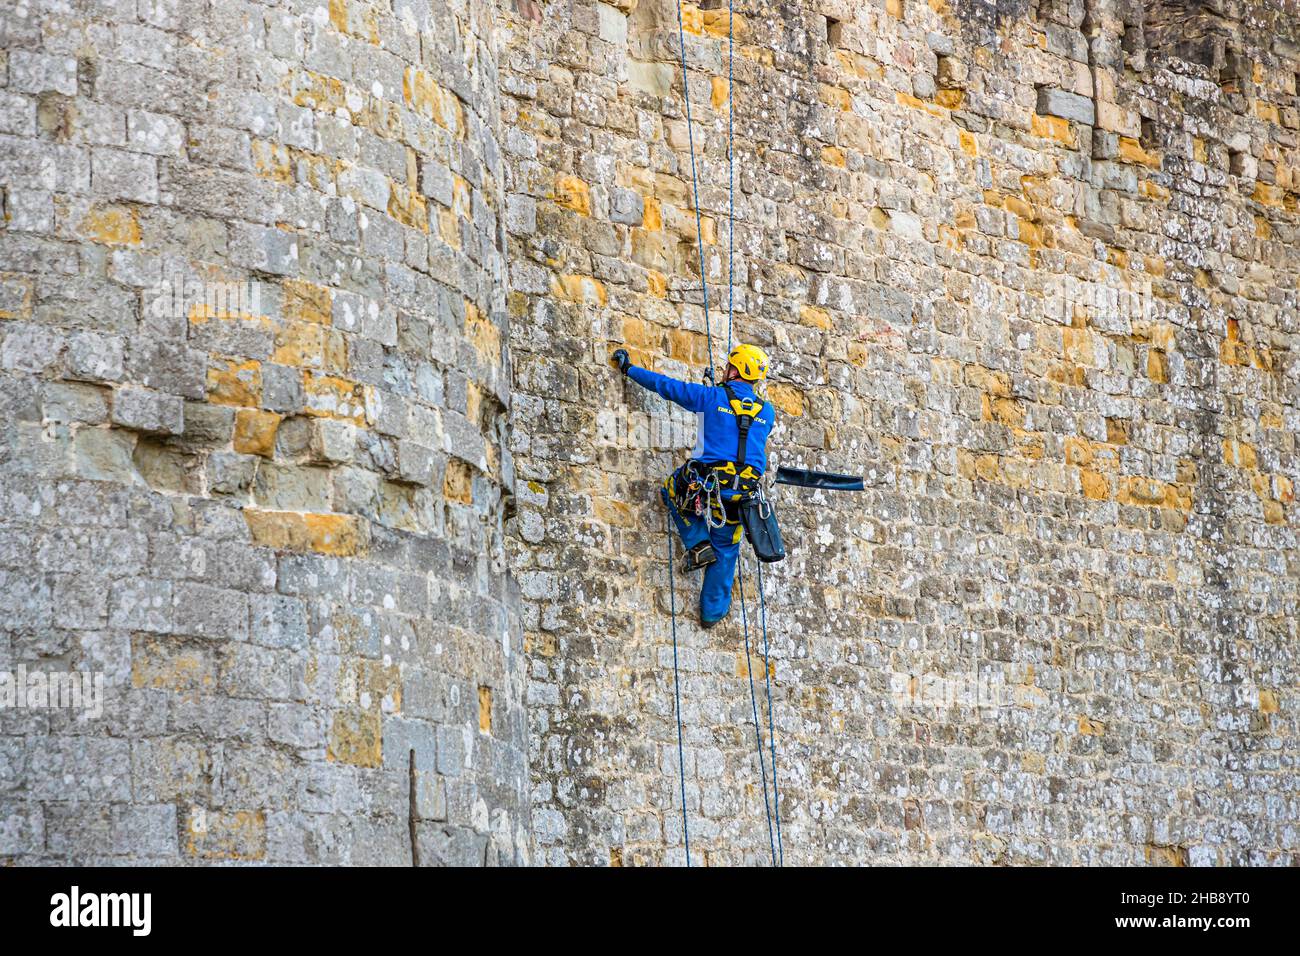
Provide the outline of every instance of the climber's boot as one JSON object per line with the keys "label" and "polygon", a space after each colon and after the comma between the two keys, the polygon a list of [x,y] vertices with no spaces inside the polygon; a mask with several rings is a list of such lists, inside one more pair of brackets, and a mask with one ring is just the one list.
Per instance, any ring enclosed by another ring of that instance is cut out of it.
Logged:
{"label": "climber's boot", "polygon": [[688,549],[683,556],[680,567],[681,573],[687,574],[705,567],[717,561],[717,556],[710,542],[706,540]]}
{"label": "climber's boot", "polygon": [[706,618],[701,615],[700,624],[703,629],[710,629],[724,619],[729,616],[730,609],[721,616],[722,617],[711,619]]}

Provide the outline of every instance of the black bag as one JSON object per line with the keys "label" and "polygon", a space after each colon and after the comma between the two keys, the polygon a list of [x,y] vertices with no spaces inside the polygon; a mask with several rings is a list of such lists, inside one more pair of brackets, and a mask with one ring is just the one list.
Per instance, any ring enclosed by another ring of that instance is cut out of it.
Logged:
{"label": "black bag", "polygon": [[785,552],[774,508],[770,501],[755,496],[741,501],[739,507],[741,523],[758,560],[765,562],[775,562],[784,559]]}

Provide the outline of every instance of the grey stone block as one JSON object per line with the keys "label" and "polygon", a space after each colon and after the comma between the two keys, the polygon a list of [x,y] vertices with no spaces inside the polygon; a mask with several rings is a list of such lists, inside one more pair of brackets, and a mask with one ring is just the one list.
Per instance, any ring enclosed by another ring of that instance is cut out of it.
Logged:
{"label": "grey stone block", "polygon": [[1057,88],[1043,87],[1038,89],[1037,112],[1041,115],[1054,115],[1087,125],[1093,125],[1095,120],[1095,105],[1092,99]]}
{"label": "grey stone block", "polygon": [[172,612],[172,585],[170,581],[160,581],[142,577],[121,580],[112,586],[110,594],[110,626],[136,631],[167,632],[171,630]]}
{"label": "grey stone block", "polygon": [[184,432],[184,405],[181,398],[144,388],[124,387],[114,391],[112,407],[112,420],[114,424],[138,431],[170,435],[178,435]]}
{"label": "grey stone block", "polygon": [[91,183],[94,194],[110,200],[118,199],[150,204],[158,202],[158,182],[156,158],[109,148],[96,148],[92,151],[91,164]]}
{"label": "grey stone block", "polygon": [[75,58],[67,56],[56,56],[16,49],[9,53],[9,87],[15,91],[29,93],[57,92],[66,96],[74,96],[77,92],[77,63]]}
{"label": "grey stone block", "polygon": [[297,273],[299,262],[299,243],[293,234],[279,229],[243,223],[236,223],[230,227],[229,250],[232,261],[236,264],[259,271],[280,275],[292,275]]}
{"label": "grey stone block", "polygon": [[249,611],[249,597],[243,593],[190,582],[177,582],[173,594],[173,631],[179,634],[242,641],[248,637]]}
{"label": "grey stone block", "polygon": [[249,597],[250,620],[249,625],[249,638],[252,643],[268,647],[283,648],[302,648],[307,645],[308,637],[306,610],[301,600],[276,594],[254,594]]}

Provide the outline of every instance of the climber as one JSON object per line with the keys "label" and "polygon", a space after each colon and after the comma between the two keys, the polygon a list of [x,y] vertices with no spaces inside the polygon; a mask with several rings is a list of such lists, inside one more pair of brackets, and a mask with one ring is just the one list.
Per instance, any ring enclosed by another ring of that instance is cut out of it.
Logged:
{"label": "climber", "polygon": [[613,363],[633,381],[700,416],[699,434],[690,459],[666,478],[660,492],[686,549],[682,564],[683,573],[706,568],[700,596],[700,623],[708,629],[728,614],[742,531],[738,506],[741,501],[756,493],[766,465],[766,443],[774,423],[773,406],[756,395],[755,386],[767,377],[768,357],[757,346],[741,344],[732,349],[722,386],[688,383],[631,364],[627,351],[619,348],[612,356]]}

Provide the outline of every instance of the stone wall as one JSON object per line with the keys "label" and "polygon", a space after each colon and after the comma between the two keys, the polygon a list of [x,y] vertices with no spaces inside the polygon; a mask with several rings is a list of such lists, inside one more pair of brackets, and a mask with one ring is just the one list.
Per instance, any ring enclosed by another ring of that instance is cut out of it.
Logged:
{"label": "stone wall", "polygon": [[[781,490],[778,501],[791,557],[766,574],[785,859],[797,863],[1289,864],[1297,858],[1297,446],[1298,53],[1295,4],[1100,0],[808,0],[736,7],[734,88],[728,88],[726,3],[683,6],[715,359],[724,355],[728,277],[726,109],[731,95],[736,121],[735,336],[768,347],[777,364],[769,395],[782,413],[773,443],[778,461],[865,474],[868,491],[852,496]],[[641,364],[695,379],[708,360],[673,0],[513,0],[499,14],[512,284],[513,446],[520,475],[511,546],[525,600],[536,852],[547,863],[621,864],[683,862],[664,531],[655,484],[690,448],[694,421],[611,373],[606,355],[623,342]],[[697,583],[678,584],[687,796],[694,863],[765,863],[768,841],[739,616],[705,634],[691,622]],[[941,704],[983,690],[985,707]]]}
{"label": "stone wall", "polygon": [[[615,375],[607,354],[625,343],[639,363],[694,379],[733,335],[773,354],[774,461],[864,474],[864,494],[777,493],[790,558],[765,573],[783,843],[790,863],[1296,863],[1300,567],[1296,546],[1300,16],[1292,0],[797,0],[736,8],[734,83],[728,83],[726,3],[681,6],[694,130],[687,129],[675,0],[149,0],[63,4],[32,0],[0,16],[0,672],[104,675],[103,715],[65,707],[0,707],[0,860],[7,862],[683,863],[665,528],[656,484],[694,442],[694,420]],[[697,581],[677,582],[692,862],[766,863],[769,845],[748,688],[765,677],[760,655],[747,656],[739,616],[705,634],[693,622]],[[694,133],[710,320],[706,325],[688,148]],[[728,234],[727,105],[735,105],[735,234]],[[746,611],[756,611],[755,564],[744,559]]]}
{"label": "stone wall", "polygon": [[505,570],[503,515],[514,472],[503,438],[510,398],[505,352],[505,270],[498,88],[490,5],[479,0],[416,2],[183,0],[62,4],[35,0],[0,11],[0,670],[52,674],[81,669],[106,678],[102,717],[70,708],[0,709],[0,860],[18,862],[485,863],[529,860],[524,673],[518,599]]}

